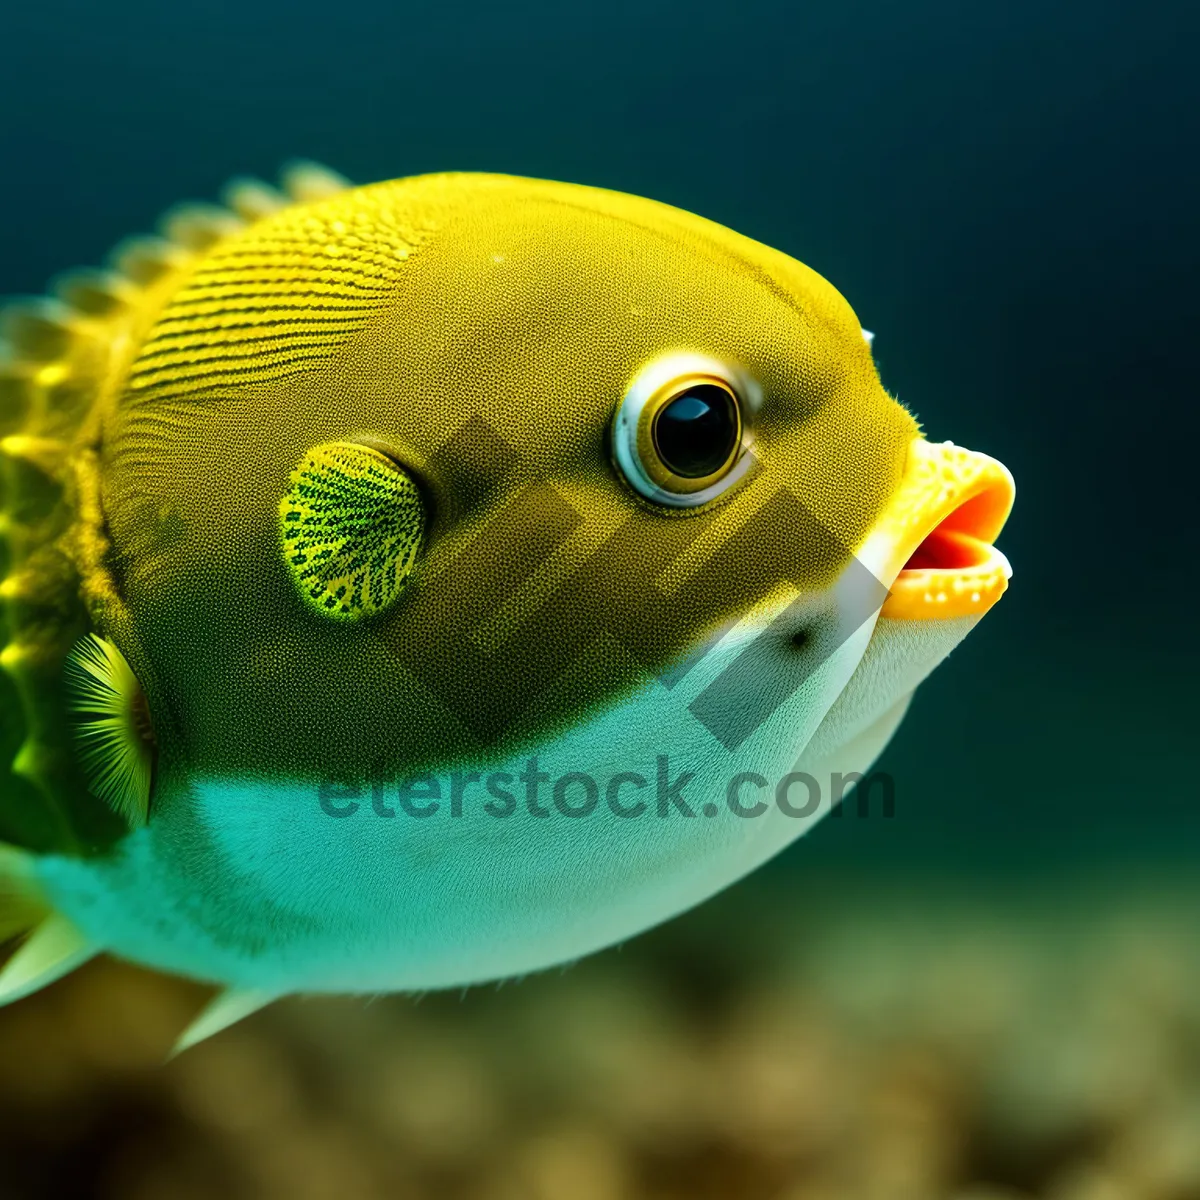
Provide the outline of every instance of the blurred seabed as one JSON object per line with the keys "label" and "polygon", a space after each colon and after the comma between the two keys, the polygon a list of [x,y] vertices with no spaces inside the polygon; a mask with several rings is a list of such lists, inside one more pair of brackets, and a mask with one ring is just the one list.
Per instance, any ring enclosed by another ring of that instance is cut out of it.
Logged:
{"label": "blurred seabed", "polygon": [[66,1196],[128,1200],[352,1197],[356,1200],[1024,1200],[1186,1200],[1200,1196],[1200,966],[1192,933],[1200,888],[1128,881],[998,889],[835,882],[798,882],[792,874],[767,872],[675,923],[570,968],[497,987],[417,997],[289,999],[163,1066],[171,1042],[209,993],[201,987],[104,960],[0,1015],[0,1196],[13,1200]]}

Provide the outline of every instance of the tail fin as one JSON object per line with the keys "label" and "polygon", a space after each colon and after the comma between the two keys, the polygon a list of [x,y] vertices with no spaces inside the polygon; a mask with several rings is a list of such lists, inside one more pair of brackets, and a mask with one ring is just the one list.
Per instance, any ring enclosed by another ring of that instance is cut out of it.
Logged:
{"label": "tail fin", "polygon": [[53,910],[36,878],[31,854],[0,843],[0,942],[23,934],[25,939],[0,970],[0,1006],[22,998],[54,981],[94,956],[97,951],[71,922]]}

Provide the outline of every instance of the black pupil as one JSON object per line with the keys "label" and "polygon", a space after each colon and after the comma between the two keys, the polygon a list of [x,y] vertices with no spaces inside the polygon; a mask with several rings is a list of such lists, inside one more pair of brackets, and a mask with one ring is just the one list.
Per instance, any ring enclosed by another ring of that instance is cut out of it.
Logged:
{"label": "black pupil", "polygon": [[668,469],[682,478],[695,479],[715,473],[726,464],[735,447],[738,431],[733,397],[724,389],[713,384],[698,384],[677,395],[657,415],[654,426],[654,442],[660,458]]}

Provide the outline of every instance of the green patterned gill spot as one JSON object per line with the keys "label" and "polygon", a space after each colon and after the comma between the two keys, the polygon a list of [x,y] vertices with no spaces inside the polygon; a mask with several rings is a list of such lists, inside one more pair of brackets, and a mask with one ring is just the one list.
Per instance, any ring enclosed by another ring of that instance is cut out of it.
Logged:
{"label": "green patterned gill spot", "polygon": [[415,482],[386,455],[363,444],[333,441],[310,449],[290,476],[288,489],[279,505],[279,518],[284,559],[305,601],[321,615],[339,620],[352,621],[381,612],[395,600],[413,567],[421,545],[425,519],[423,500]]}

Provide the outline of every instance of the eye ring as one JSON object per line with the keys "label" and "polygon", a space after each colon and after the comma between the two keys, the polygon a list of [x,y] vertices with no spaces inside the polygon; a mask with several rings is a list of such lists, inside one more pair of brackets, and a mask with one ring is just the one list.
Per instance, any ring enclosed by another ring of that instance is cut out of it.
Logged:
{"label": "eye ring", "polygon": [[[744,477],[755,461],[749,452],[751,419],[761,405],[761,389],[741,370],[697,353],[681,352],[655,360],[640,371],[619,405],[612,425],[612,450],[619,469],[633,488],[652,502],[675,508],[701,507],[722,494]],[[702,428],[712,438],[725,437],[726,445],[699,446],[689,426]],[[662,415],[670,410],[684,411],[691,420],[684,424]],[[683,464],[689,453],[695,455],[694,461]]]}

